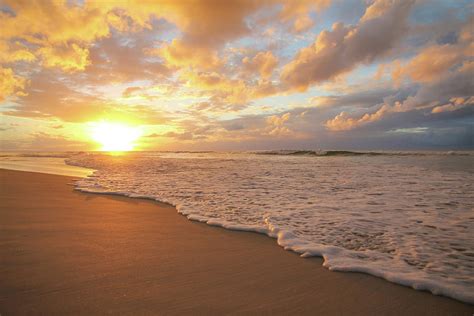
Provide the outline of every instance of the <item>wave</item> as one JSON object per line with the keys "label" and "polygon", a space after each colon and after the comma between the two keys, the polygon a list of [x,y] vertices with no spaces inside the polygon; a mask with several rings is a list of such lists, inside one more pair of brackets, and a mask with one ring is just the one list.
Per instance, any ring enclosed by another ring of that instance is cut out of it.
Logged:
{"label": "wave", "polygon": [[259,155],[294,156],[313,156],[320,157],[353,156],[424,156],[441,155],[464,156],[469,156],[474,155],[473,151],[403,151],[359,151],[337,150],[271,150],[269,151],[257,151],[252,153]]}
{"label": "wave", "polygon": [[390,155],[394,155],[393,153],[373,152],[362,152],[356,151],[336,150],[322,151],[304,150],[277,150],[273,151],[253,152],[258,155],[271,155],[294,156],[311,156],[324,157],[345,156],[373,156]]}
{"label": "wave", "polygon": [[[74,156],[67,160],[67,164],[97,169],[93,176],[79,180],[76,184],[76,189],[84,192],[122,195],[134,198],[146,198],[174,205],[178,211],[189,219],[229,229],[258,232],[277,239],[278,244],[285,249],[299,253],[302,257],[319,256],[324,257],[324,266],[331,270],[363,272],[384,278],[389,281],[457,299],[466,302],[474,303],[474,283],[470,266],[474,241],[471,232],[474,227],[474,219],[471,212],[473,204],[467,197],[473,186],[471,175],[463,171],[425,171],[416,165],[390,164],[389,169],[385,159],[320,159],[267,159],[249,154],[233,159],[212,154],[205,160],[190,156],[186,159],[139,154],[126,157],[115,157],[97,153]],[[419,163],[430,166],[435,159],[422,158]],[[444,160],[457,162],[461,159],[446,156]],[[453,183],[463,184],[453,187]]]}

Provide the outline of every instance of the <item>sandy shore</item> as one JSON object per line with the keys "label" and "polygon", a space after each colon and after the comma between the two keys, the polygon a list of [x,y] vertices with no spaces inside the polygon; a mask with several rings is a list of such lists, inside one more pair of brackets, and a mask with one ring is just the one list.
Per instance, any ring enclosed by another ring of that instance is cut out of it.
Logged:
{"label": "sandy shore", "polygon": [[321,266],[321,258],[303,259],[277,246],[273,239],[253,233],[230,231],[187,220],[172,207],[150,201],[80,193],[73,190],[71,177],[14,171],[0,170],[0,315],[33,314],[96,314],[113,313],[136,314],[193,314],[250,313],[376,315],[473,315],[474,306],[404,287],[364,274],[331,272]]}

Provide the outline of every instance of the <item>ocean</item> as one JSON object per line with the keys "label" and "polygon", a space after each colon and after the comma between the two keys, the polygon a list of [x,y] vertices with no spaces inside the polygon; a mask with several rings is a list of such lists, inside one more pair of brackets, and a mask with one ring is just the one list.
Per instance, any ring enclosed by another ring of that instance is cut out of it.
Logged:
{"label": "ocean", "polygon": [[361,153],[341,151],[318,152],[308,151],[268,151],[262,152],[136,152],[119,155],[100,153],[70,153],[53,157],[65,157],[67,164],[96,170],[93,174],[76,181],[76,189],[86,192],[123,195],[135,198],[147,198],[171,204],[182,214],[190,219],[229,229],[251,231],[262,233],[274,238],[281,247],[299,253],[303,257],[322,256],[326,268],[336,271],[364,272],[400,284],[474,304],[474,152],[371,152]]}

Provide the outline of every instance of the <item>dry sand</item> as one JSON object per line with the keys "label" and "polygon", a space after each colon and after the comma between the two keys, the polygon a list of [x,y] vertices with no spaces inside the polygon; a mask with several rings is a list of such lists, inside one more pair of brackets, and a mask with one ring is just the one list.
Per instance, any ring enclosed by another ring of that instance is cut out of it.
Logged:
{"label": "dry sand", "polygon": [[145,200],[73,192],[71,184],[74,178],[36,173],[0,170],[0,315],[33,314],[96,314],[113,313],[136,314],[179,314],[264,313],[329,315],[333,314],[356,315],[473,315],[474,306],[404,287],[364,274],[331,272],[321,266],[320,258],[303,259],[278,247],[273,239],[253,233],[231,231],[190,221],[179,215],[173,207]]}

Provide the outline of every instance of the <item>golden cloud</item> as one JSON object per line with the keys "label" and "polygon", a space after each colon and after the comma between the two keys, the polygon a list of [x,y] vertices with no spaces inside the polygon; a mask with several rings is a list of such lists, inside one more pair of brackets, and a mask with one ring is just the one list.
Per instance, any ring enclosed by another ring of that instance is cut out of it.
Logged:
{"label": "golden cloud", "polygon": [[278,64],[278,58],[274,56],[271,51],[267,51],[263,52],[260,52],[252,58],[246,57],[242,60],[243,68],[251,73],[258,72],[263,79],[268,79],[272,75],[273,71]]}
{"label": "golden cloud", "polygon": [[381,108],[374,113],[371,114],[367,113],[362,116],[363,117],[358,118],[354,118],[350,117],[348,113],[343,111],[331,120],[326,121],[325,125],[328,130],[335,131],[347,131],[361,126],[372,122],[380,120],[383,116],[391,111],[391,108],[387,105],[384,104]]}
{"label": "golden cloud", "polygon": [[333,1],[329,0],[300,0],[298,1],[288,1],[284,2],[283,8],[280,13],[280,17],[283,22],[293,21],[292,27],[292,31],[296,33],[300,33],[305,31],[309,29],[315,22],[310,18],[309,13],[313,11],[319,11],[327,7]]}
{"label": "golden cloud", "polygon": [[8,97],[12,95],[18,95],[16,96],[26,95],[23,91],[28,80],[19,76],[16,76],[11,68],[4,68],[0,66],[0,101],[4,101]]}
{"label": "golden cloud", "polygon": [[5,41],[0,40],[0,63],[5,64],[13,63],[17,62],[22,61],[30,62],[36,59],[35,55],[24,45],[17,41],[12,43]]}
{"label": "golden cloud", "polygon": [[472,97],[467,98],[459,97],[451,98],[449,103],[439,106],[433,108],[431,112],[432,113],[437,113],[450,112],[455,111],[468,106],[473,106],[474,104],[474,97],[470,96]]}
{"label": "golden cloud", "polygon": [[165,44],[162,48],[147,51],[151,55],[155,54],[161,56],[165,61],[168,66],[180,68],[189,67],[205,70],[209,70],[216,69],[223,65],[222,61],[220,60],[215,51],[207,47],[189,45],[186,43],[176,39],[175,39],[169,44]]}
{"label": "golden cloud", "polygon": [[90,64],[89,55],[89,50],[86,48],[82,48],[76,44],[73,44],[65,46],[51,46],[39,48],[37,52],[41,57],[43,66],[49,68],[56,67],[61,69],[66,72],[83,71]]}
{"label": "golden cloud", "polygon": [[474,19],[472,16],[465,24],[460,31],[459,38],[456,43],[450,44],[433,44],[423,48],[419,53],[403,66],[399,61],[394,62],[392,77],[395,83],[401,82],[404,77],[409,77],[412,81],[424,83],[428,83],[441,80],[451,73],[455,72],[467,61],[474,56]]}
{"label": "golden cloud", "polygon": [[109,28],[104,14],[99,10],[90,7],[88,2],[82,6],[71,4],[67,1],[15,0],[16,1],[8,0],[4,3],[14,12],[14,16],[1,11],[0,25],[1,33],[0,38],[4,39],[17,38],[23,39],[31,43],[40,45],[45,44],[63,44],[72,41],[84,43],[90,43],[99,38],[104,37],[109,35]]}
{"label": "golden cloud", "polygon": [[283,68],[280,79],[292,89],[302,91],[306,90],[311,84],[319,83],[336,77],[351,70],[361,63],[368,63],[388,52],[402,36],[406,29],[408,14],[414,2],[413,0],[408,1],[398,0],[394,1],[388,0],[378,0],[368,7],[364,15],[356,26],[346,26],[341,23],[335,23],[330,31],[326,30],[320,33],[311,46],[301,49],[293,60]]}

